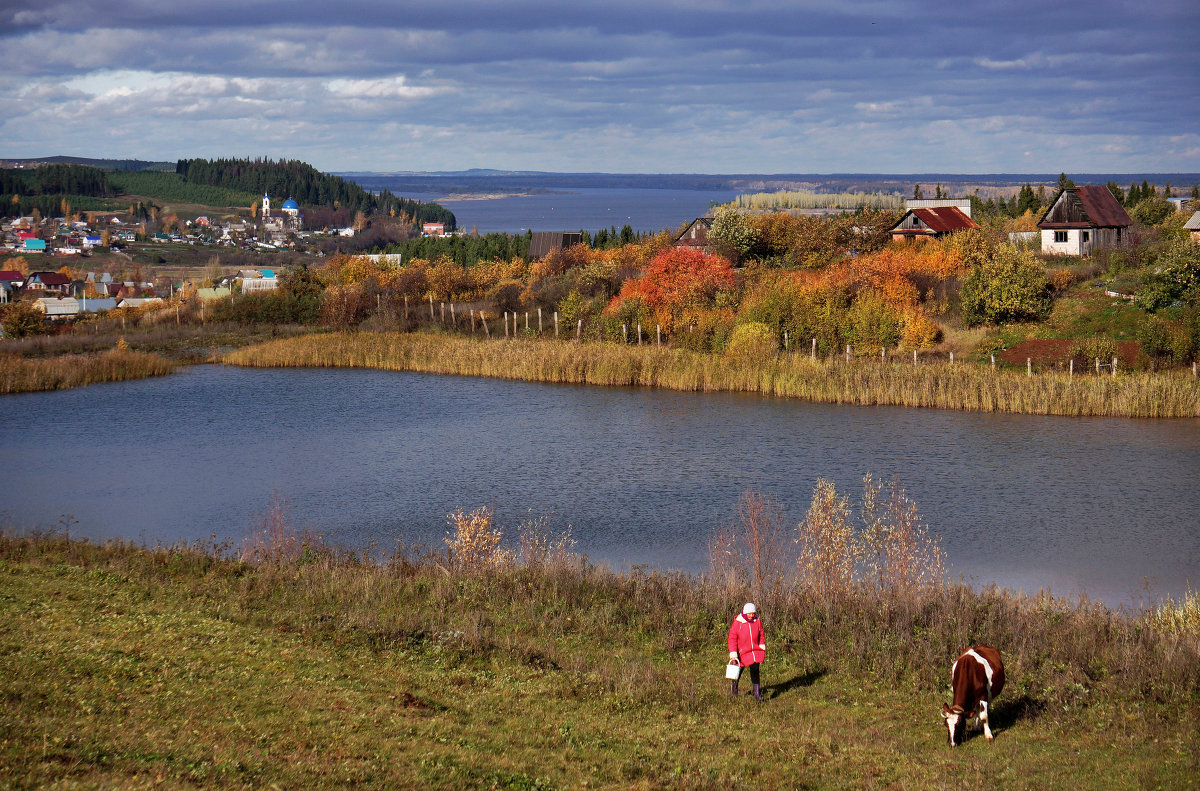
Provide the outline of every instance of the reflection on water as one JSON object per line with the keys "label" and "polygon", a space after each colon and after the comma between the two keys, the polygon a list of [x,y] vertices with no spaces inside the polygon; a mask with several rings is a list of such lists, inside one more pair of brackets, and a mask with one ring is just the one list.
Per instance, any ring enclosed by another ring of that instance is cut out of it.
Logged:
{"label": "reflection on water", "polygon": [[1,509],[17,525],[52,524],[67,512],[80,521],[77,530],[94,537],[122,536],[154,542],[243,536],[276,492],[291,504],[295,522],[350,544],[410,542],[439,546],[450,510],[492,505],[502,526],[545,514],[559,530],[570,526],[581,550],[597,561],[703,570],[706,539],[714,527],[732,518],[739,495],[751,486],[781,501],[793,522],[801,519],[819,476],[857,497],[863,472],[901,480],[945,546],[951,570],[973,582],[1060,593],[1083,592],[1116,604],[1131,600],[1148,580],[1153,592],[1177,595],[1200,582],[1200,422],[1059,418],[823,405],[745,395],[566,386],[387,372],[332,370],[260,370],[199,366],[167,378],[0,398],[0,459],[6,474]]}

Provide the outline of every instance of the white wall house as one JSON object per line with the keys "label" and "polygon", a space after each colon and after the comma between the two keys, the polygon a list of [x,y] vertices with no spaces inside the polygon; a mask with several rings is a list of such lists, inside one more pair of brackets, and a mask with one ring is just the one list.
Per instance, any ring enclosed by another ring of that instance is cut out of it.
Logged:
{"label": "white wall house", "polygon": [[1087,186],[1061,190],[1038,224],[1041,235],[1042,253],[1083,257],[1088,256],[1101,249],[1121,246],[1127,239],[1132,220],[1106,186]]}

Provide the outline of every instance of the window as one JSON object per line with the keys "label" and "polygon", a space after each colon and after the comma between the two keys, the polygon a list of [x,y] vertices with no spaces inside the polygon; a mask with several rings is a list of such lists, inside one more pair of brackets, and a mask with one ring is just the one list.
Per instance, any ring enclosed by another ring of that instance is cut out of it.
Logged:
{"label": "window", "polygon": [[1067,231],[1054,231],[1054,243],[1066,243],[1068,234],[1067,235]]}
{"label": "window", "polygon": [[1082,231],[1082,242],[1088,243],[1090,239],[1090,231]]}

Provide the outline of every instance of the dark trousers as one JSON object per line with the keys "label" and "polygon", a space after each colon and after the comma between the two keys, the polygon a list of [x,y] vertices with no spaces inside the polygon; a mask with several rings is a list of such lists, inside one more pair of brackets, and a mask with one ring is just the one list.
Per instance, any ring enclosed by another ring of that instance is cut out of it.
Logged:
{"label": "dark trousers", "polygon": [[[760,682],[760,666],[758,662],[742,667],[742,671],[749,671],[751,683],[757,686]],[[740,679],[741,673],[739,673],[739,679],[734,681],[733,684],[736,685]]]}

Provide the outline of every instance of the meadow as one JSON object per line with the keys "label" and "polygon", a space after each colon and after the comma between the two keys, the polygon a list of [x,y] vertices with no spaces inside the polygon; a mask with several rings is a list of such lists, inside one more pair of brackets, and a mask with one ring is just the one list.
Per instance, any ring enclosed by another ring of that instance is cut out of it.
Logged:
{"label": "meadow", "polygon": [[812,357],[804,352],[760,355],[712,354],[649,344],[579,343],[524,338],[519,340],[481,339],[429,331],[412,333],[327,333],[275,340],[233,351],[223,358],[227,364],[272,367],[358,367],[611,386],[647,386],[692,391],[736,391],[841,404],[907,406],[1054,415],[1146,417],[1195,417],[1200,415],[1200,382],[1189,372],[1139,372],[1100,376],[1042,371],[1034,375],[972,363],[925,359],[914,365],[911,357],[876,358]]}
{"label": "meadow", "polygon": [[[502,542],[486,511],[454,514],[447,546],[435,551],[403,546],[354,552],[327,546],[316,536],[293,532],[276,513],[242,547],[99,545],[57,534],[0,533],[0,655],[0,783],[9,788],[329,788],[648,788],[1131,789],[1196,787],[1200,717],[1200,599],[1136,614],[1084,602],[973,589],[941,580],[920,584],[858,582],[835,590],[790,577],[664,574],[639,568],[617,573],[572,554],[569,536],[553,536],[533,522]],[[974,731],[964,745],[950,749],[938,711],[948,696],[949,665],[961,649],[980,641],[1001,647],[1009,681],[993,707],[991,744]],[[751,595],[758,601],[768,639],[763,702],[731,697],[723,673],[728,623]]]}

